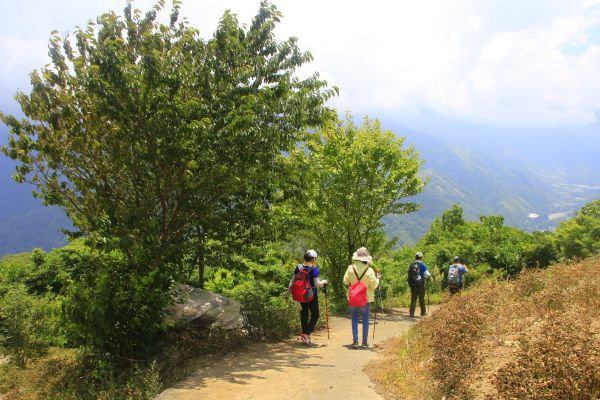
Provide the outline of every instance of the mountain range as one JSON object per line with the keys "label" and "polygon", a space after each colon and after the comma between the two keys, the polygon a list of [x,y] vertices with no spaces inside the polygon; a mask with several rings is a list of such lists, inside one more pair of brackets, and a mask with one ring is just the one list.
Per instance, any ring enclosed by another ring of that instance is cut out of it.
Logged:
{"label": "mountain range", "polygon": [[393,131],[406,138],[405,143],[414,146],[425,162],[420,175],[430,180],[423,192],[414,199],[423,205],[420,210],[412,214],[388,216],[384,219],[388,236],[397,236],[400,243],[413,244],[427,231],[434,218],[455,204],[459,204],[463,207],[466,220],[478,220],[481,215],[504,215],[506,225],[514,226],[528,231],[553,229],[561,222],[570,217],[586,203],[600,197],[600,137],[596,135],[568,135],[557,133],[548,133],[544,135],[490,136],[466,136],[452,135],[442,138],[396,126]]}
{"label": "mountain range", "polygon": [[[392,215],[384,219],[387,235],[399,237],[399,244],[413,244],[428,230],[434,218],[455,204],[461,204],[467,219],[478,220],[481,215],[504,215],[506,224],[531,231],[552,229],[565,219],[573,215],[583,204],[600,197],[600,139],[597,135],[581,136],[554,134],[536,138],[525,135],[520,137],[494,136],[471,136],[449,135],[445,137],[435,136],[392,124],[385,125],[399,135],[406,137],[405,144],[414,146],[424,162],[420,175],[429,180],[423,192],[411,199],[423,204],[419,211],[406,215]],[[32,196],[32,186],[14,183],[10,177],[14,172],[14,162],[0,154],[0,255],[29,251],[37,246],[47,250],[67,244],[61,230],[72,226],[60,208],[43,206],[40,200]],[[4,142],[7,135],[7,127],[0,127],[0,141]]]}

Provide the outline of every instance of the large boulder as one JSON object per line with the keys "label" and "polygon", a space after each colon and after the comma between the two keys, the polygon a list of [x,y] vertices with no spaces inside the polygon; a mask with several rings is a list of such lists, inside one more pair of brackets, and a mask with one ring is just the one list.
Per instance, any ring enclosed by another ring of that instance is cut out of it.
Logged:
{"label": "large boulder", "polygon": [[239,329],[243,327],[243,318],[240,312],[241,304],[236,301],[210,291],[186,285],[178,285],[174,290],[175,298],[175,302],[166,309],[166,317],[167,321],[173,322],[175,326],[182,327],[188,326],[201,327],[215,326],[224,329]]}

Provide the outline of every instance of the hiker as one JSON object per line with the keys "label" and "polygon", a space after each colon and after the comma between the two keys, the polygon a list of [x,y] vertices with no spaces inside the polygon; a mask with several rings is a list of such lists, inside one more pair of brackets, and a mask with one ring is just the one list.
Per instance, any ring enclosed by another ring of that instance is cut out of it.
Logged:
{"label": "hiker", "polygon": [[358,321],[359,313],[362,317],[362,348],[368,348],[369,313],[370,305],[369,303],[374,301],[374,297],[375,289],[378,287],[380,274],[376,274],[370,265],[372,258],[369,254],[367,248],[361,247],[352,255],[352,264],[348,266],[343,279],[344,285],[348,286],[348,291],[347,296],[351,312],[352,322],[351,321],[353,339],[352,348],[358,348]]}
{"label": "hiker", "polygon": [[420,310],[420,316],[426,316],[427,314],[425,303],[425,279],[431,277],[426,265],[422,262],[423,252],[417,252],[415,256],[415,261],[410,264],[408,271],[408,281],[411,291],[411,300],[409,312],[409,317],[414,317],[417,297],[419,298]]}
{"label": "hiker", "polygon": [[461,291],[463,284],[462,278],[465,273],[468,273],[468,269],[460,263],[460,256],[455,256],[453,260],[453,264],[448,267],[448,271],[447,278],[448,286],[451,296]]}
{"label": "hiker", "polygon": [[324,287],[328,284],[327,280],[321,280],[319,277],[319,269],[317,265],[317,251],[310,249],[304,255],[304,263],[297,265],[288,288],[295,301],[299,301],[301,306],[300,317],[302,332],[299,340],[310,346],[314,345],[310,337],[316,325],[319,317],[318,288]]}

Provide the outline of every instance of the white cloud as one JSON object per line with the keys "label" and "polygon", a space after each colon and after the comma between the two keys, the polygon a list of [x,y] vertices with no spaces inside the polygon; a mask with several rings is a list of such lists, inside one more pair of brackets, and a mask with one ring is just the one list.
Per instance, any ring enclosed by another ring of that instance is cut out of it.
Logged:
{"label": "white cloud", "polygon": [[[316,60],[301,72],[319,71],[324,79],[340,87],[341,95],[331,103],[340,109],[376,116],[380,113],[417,116],[422,111],[433,112],[455,120],[501,126],[547,127],[594,124],[600,101],[600,47],[596,38],[600,36],[600,0],[531,0],[525,3],[515,0],[493,0],[486,2],[471,0],[429,0],[425,2],[411,1],[378,0],[368,3],[356,0],[274,0],[285,16],[277,31],[279,37],[298,36],[302,49],[311,51]],[[5,85],[17,81],[46,62],[46,43],[49,31],[57,27],[61,32],[94,17],[100,8],[122,9],[121,1],[89,2],[94,5],[74,7],[75,0],[63,0],[70,7],[69,20],[61,20],[60,12],[47,2],[21,1],[40,14],[47,14],[54,26],[43,27],[43,33],[32,38],[17,35],[0,37],[0,71]],[[248,23],[258,8],[258,1],[236,0],[185,0],[181,12],[206,37],[211,36],[223,11],[229,8],[238,14],[241,22]],[[146,10],[153,0],[138,0],[133,5]],[[22,31],[32,35],[33,29]]]}

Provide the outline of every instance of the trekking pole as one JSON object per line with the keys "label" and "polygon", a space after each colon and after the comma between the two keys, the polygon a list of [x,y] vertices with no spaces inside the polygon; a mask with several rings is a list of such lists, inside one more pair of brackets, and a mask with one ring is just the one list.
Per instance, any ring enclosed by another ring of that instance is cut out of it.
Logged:
{"label": "trekking pole", "polygon": [[427,308],[427,313],[431,312],[430,311],[430,288],[431,282],[429,281],[427,285],[427,303],[428,301]]}
{"label": "trekking pole", "polygon": [[378,287],[377,291],[379,296],[381,309],[382,309],[382,317],[384,317],[384,325],[385,323],[385,319],[384,306],[384,302],[381,290],[381,283]]}
{"label": "trekking pole", "polygon": [[[376,323],[377,315],[377,297],[375,297],[375,309],[374,322],[373,333],[373,337],[372,337],[374,340],[375,336]],[[364,320],[363,323],[364,325]]]}
{"label": "trekking pole", "polygon": [[324,291],[326,314],[326,324],[328,340],[329,340],[329,332],[328,313],[328,309],[327,290],[327,285],[324,286]]}

